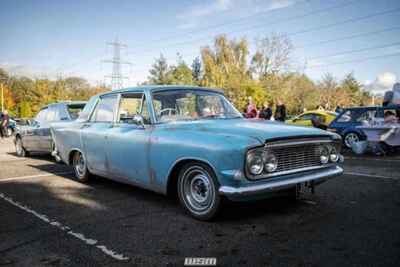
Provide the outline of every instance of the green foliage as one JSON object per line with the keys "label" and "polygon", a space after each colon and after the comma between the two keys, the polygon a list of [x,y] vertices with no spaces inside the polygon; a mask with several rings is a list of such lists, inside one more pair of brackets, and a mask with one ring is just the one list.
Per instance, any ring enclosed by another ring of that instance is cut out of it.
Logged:
{"label": "green foliage", "polygon": [[161,54],[159,58],[157,58],[155,62],[149,72],[150,72],[150,76],[148,78],[148,83],[153,84],[161,85],[164,84],[170,84],[171,80],[170,73],[170,69],[164,56]]}
{"label": "green foliage", "polygon": [[7,77],[7,81],[5,84],[5,108],[9,110],[11,115],[27,118],[34,116],[43,106],[57,101],[68,100],[88,100],[93,95],[108,90],[105,86],[92,87],[85,79],[77,77],[69,77],[65,79],[52,80],[46,79],[36,79],[34,80],[27,77],[18,77],[10,76],[4,70],[0,69],[0,75],[3,77]]}

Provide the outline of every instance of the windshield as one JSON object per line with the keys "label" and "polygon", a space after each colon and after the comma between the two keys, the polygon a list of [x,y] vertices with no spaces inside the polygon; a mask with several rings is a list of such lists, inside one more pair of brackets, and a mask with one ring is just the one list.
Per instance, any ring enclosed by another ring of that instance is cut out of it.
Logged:
{"label": "windshield", "polygon": [[164,91],[153,93],[153,105],[157,121],[159,122],[189,120],[210,119],[219,119],[238,118],[242,117],[241,115],[225,97],[221,94],[208,91],[196,90],[181,90]]}

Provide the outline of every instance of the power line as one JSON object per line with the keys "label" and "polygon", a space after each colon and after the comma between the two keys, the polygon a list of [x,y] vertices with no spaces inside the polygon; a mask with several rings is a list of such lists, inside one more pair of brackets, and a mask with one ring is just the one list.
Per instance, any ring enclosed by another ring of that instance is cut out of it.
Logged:
{"label": "power line", "polygon": [[309,58],[309,60],[313,60],[316,59],[333,57],[341,55],[350,54],[366,51],[380,49],[393,46],[400,45],[400,42],[394,42],[396,43],[387,44],[378,46],[362,48],[360,49],[343,51],[332,54],[331,54],[320,56]]}
{"label": "power line", "polygon": [[[286,34],[288,36],[292,36],[320,30],[330,28],[336,27],[336,26],[364,20],[371,18],[388,14],[398,12],[400,11],[400,8],[395,8],[397,9],[392,9],[384,11],[374,13],[367,15],[354,18],[352,18],[337,22],[323,25],[322,26],[314,27],[303,30],[290,33]],[[165,47],[180,46],[178,45],[189,44],[195,42],[201,41],[206,38],[202,37],[195,40],[192,40],[184,42],[176,43],[172,45],[167,45],[163,47]],[[148,52],[156,50],[154,49],[150,49],[148,50],[144,50],[144,52],[148,51]],[[230,32],[224,34],[227,34],[232,33],[232,31]],[[142,56],[145,53],[141,53]],[[207,36],[208,40],[209,36]]]}
{"label": "power line", "polygon": [[346,40],[349,40],[370,35],[397,30],[400,29],[400,26],[395,26],[397,27],[392,27],[370,32],[363,33],[352,35],[345,36],[333,39],[331,39],[320,41],[307,43],[303,45],[293,47],[296,49],[308,47],[317,45]]}
{"label": "power line", "polygon": [[[245,21],[250,19],[254,19],[256,17],[271,13],[272,10],[268,10],[260,12],[251,15],[242,17],[238,19],[229,21],[230,22],[221,23],[210,25],[203,27],[199,27],[194,30],[184,32],[167,36],[164,37],[151,40],[145,44],[138,45],[136,46],[135,44],[135,47],[144,46],[148,46],[150,41],[151,42],[158,42],[173,39],[180,36],[185,36],[199,33],[200,32],[223,27]],[[301,3],[308,2],[311,0],[301,0],[303,1],[298,1],[294,4],[297,5]],[[324,9],[320,10],[314,12],[322,12],[326,10]],[[297,17],[302,17],[305,15],[301,15]],[[287,21],[288,19],[284,19],[281,21],[285,20]],[[289,19],[293,19],[294,17],[290,18]],[[326,9],[330,9],[332,8],[328,8]],[[312,14],[307,14],[310,15]]]}
{"label": "power line", "polygon": [[112,63],[112,71],[111,75],[108,75],[104,77],[107,78],[111,78],[111,86],[112,90],[117,90],[123,87],[123,79],[127,79],[127,77],[122,75],[121,68],[121,64],[126,64],[130,65],[131,63],[126,61],[122,61],[121,58],[121,49],[126,48],[127,48],[127,45],[123,44],[117,40],[119,39],[117,37],[114,42],[110,42],[106,44],[109,45],[113,47],[113,58],[111,59],[102,61],[102,62],[107,63]]}
{"label": "power line", "polygon": [[391,54],[382,55],[378,56],[368,57],[358,59],[345,61],[332,63],[328,64],[322,64],[310,66],[307,68],[312,68],[312,69],[316,68],[329,67],[327,66],[340,65],[350,63],[354,63],[367,61],[375,59],[385,58],[390,57],[395,57],[400,56],[400,53],[395,53]]}

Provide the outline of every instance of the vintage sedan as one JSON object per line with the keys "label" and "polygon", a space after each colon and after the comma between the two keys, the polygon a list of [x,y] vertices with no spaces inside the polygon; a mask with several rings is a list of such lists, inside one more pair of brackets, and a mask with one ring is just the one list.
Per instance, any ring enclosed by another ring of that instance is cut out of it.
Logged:
{"label": "vintage sedan", "polygon": [[40,152],[51,153],[54,149],[54,144],[51,138],[50,131],[50,127],[51,123],[59,121],[71,121],[75,119],[79,116],[79,112],[84,108],[86,102],[78,101],[66,101],[64,102],[59,102],[47,105],[42,108],[35,117],[34,119],[29,122],[29,125],[18,127],[15,134],[15,139],[16,155],[23,157],[29,155],[30,152]]}
{"label": "vintage sedan", "polygon": [[77,180],[87,182],[91,173],[165,194],[177,195],[184,208],[197,219],[206,220],[213,218],[221,206],[222,198],[238,201],[264,198],[276,192],[292,192],[296,194],[300,185],[315,186],[344,172],[338,163],[342,158],[340,153],[341,139],[338,134],[307,127],[291,126],[283,123],[246,120],[218,90],[196,87],[156,86],[147,86],[113,91],[92,97],[76,121],[67,123],[57,123],[52,125],[52,132],[57,154],[64,162],[73,166]]}

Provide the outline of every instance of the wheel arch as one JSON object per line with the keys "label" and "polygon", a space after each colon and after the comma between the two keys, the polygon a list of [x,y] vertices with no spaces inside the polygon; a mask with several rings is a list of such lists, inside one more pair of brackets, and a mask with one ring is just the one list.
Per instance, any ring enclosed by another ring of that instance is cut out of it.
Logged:
{"label": "wheel arch", "polygon": [[76,148],[73,148],[69,151],[68,156],[68,165],[72,165],[73,155],[77,152],[81,153],[83,157],[85,160],[86,161],[85,155],[84,154],[80,149]]}
{"label": "wheel arch", "polygon": [[215,176],[218,178],[217,172],[213,165],[208,161],[200,158],[182,158],[177,160],[176,160],[170,169],[167,176],[167,181],[166,194],[169,196],[173,197],[177,197],[177,184],[180,170],[188,163],[192,162],[195,163],[201,163],[206,165],[213,171]]}

